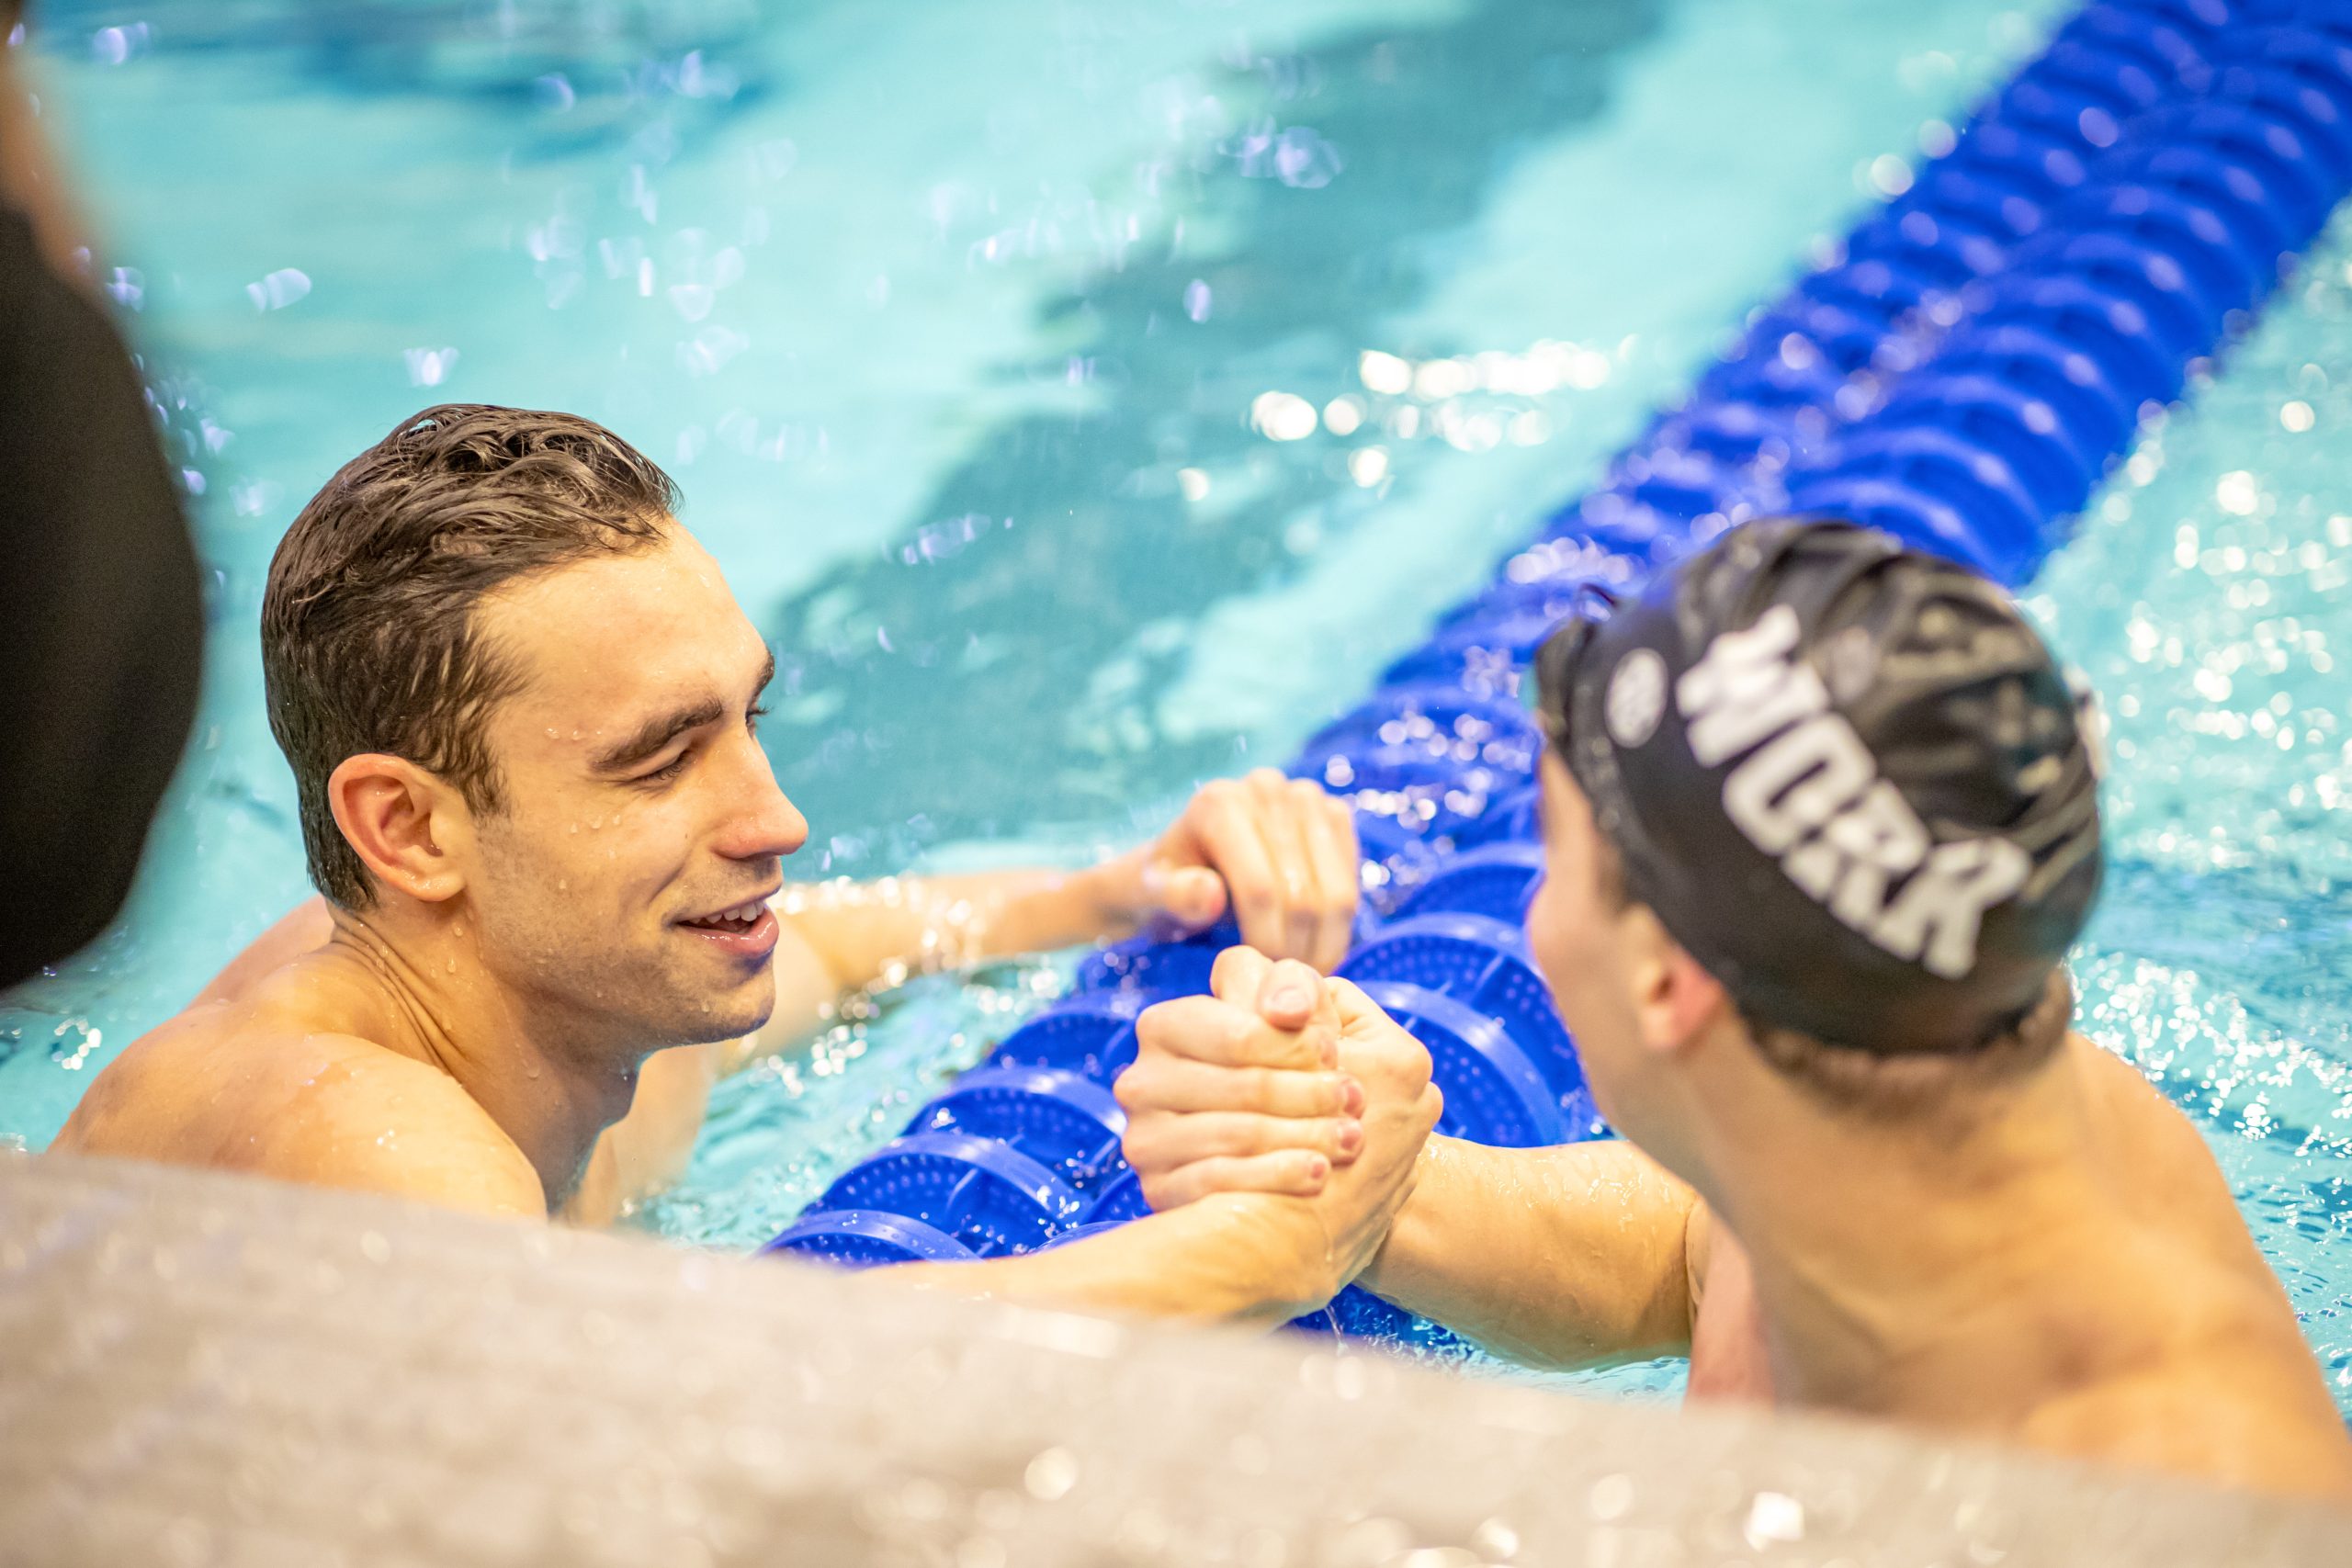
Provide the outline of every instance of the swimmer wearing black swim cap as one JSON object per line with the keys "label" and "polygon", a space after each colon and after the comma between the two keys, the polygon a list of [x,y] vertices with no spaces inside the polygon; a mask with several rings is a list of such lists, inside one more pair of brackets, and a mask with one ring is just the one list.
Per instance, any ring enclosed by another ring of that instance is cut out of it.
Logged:
{"label": "swimmer wearing black swim cap", "polygon": [[2094,752],[2074,692],[2005,592],[1975,573],[1858,526],[1783,523],[1742,529],[1611,615],[1577,616],[1553,637],[1538,657],[1544,718],[1620,861],[1626,887],[1754,1018],[1834,1044],[1881,1052],[1973,1050],[2012,1032],[2043,997],[2049,977],[2086,919],[2101,879]]}
{"label": "swimmer wearing black swim cap", "polygon": [[[2196,1130],[2130,1066],[2069,1028],[2073,997],[2061,961],[2092,908],[2101,876],[2093,730],[2046,647],[2002,591],[1964,569],[1846,524],[1776,522],[1738,528],[1622,604],[1597,595],[1538,655],[1539,706],[1555,745],[1541,761],[1545,865],[1526,932],[1617,1140],[1517,1150],[1430,1138],[1405,1201],[1358,1283],[1518,1361],[1561,1369],[1687,1354],[1692,1398],[1768,1398],[2266,1490],[2352,1499],[2352,1447],[2291,1311]],[[1146,1012],[1138,1060],[1119,1081],[1130,1156],[1156,1209],[1241,1186],[1227,1134],[1260,1148],[1328,1146],[1329,1123],[1292,1107],[1281,1066],[1335,1050],[1342,1072],[1375,1085],[1427,1054],[1355,987],[1237,949],[1219,962],[1220,1012],[1201,1003]],[[1387,1134],[1367,1116],[1363,1152],[1379,1157]]]}

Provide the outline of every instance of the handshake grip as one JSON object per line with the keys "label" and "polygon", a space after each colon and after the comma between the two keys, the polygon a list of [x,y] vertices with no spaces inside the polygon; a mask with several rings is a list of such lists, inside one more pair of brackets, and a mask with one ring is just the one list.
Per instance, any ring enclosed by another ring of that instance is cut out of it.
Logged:
{"label": "handshake grip", "polygon": [[[1150,1213],[1140,1179],[1122,1152],[1128,1117],[1110,1088],[1137,1057],[1139,1021],[1154,1003],[1206,994],[1220,953],[1238,942],[1230,924],[1177,942],[1130,941],[1094,953],[1080,965],[1071,994],[1012,1032],[980,1066],[917,1113],[901,1136],[843,1174],[769,1247],[852,1267],[1011,1256],[1066,1244]],[[1572,1044],[1516,926],[1540,870],[1540,852],[1532,844],[1505,840],[1453,857],[1390,905],[1389,919],[1363,919],[1358,945],[1338,972],[1428,1052],[1430,1079],[1444,1100],[1437,1131],[1473,1141],[1516,1147],[1557,1143],[1601,1134]],[[1368,1338],[1443,1344],[1443,1333],[1353,1287],[1300,1325]]]}
{"label": "handshake grip", "polygon": [[1289,1229],[1294,1262],[1280,1277],[1306,1281],[1303,1297],[1317,1304],[1294,1325],[1435,1345],[1451,1339],[1351,1285],[1375,1256],[1412,1189],[1422,1147],[1442,1113],[1443,1096],[1431,1081],[1431,1055],[1351,983],[1239,948],[1219,958],[1210,998],[1166,1001],[1142,1015],[1140,1059],[1118,1080],[1117,1097],[1130,1115],[1125,1148],[1155,1208],[1173,1208],[1214,1193],[1255,1194],[1242,1201],[1274,1207],[1265,1216]]}
{"label": "handshake grip", "polygon": [[[1542,867],[1533,800],[1540,735],[1517,701],[1416,677],[1382,693],[1311,739],[1292,772],[1351,802],[1363,852],[1365,902],[1351,953],[1337,971],[1424,1048],[1443,1108],[1436,1131],[1487,1145],[1532,1146],[1602,1134],[1572,1044],[1519,930]],[[1136,1059],[1138,1021],[1153,1004],[1209,994],[1218,956],[1240,942],[1231,919],[1179,941],[1136,939],[1106,946],[1080,964],[1070,993],[1011,1032],[976,1069],[921,1110],[898,1138],[844,1172],[767,1248],[855,1268],[1004,1257],[1060,1246],[1151,1213],[1140,1179],[1122,1152],[1128,1119],[1110,1088]],[[1444,1334],[1352,1286],[1300,1325],[1370,1338],[1444,1343]]]}

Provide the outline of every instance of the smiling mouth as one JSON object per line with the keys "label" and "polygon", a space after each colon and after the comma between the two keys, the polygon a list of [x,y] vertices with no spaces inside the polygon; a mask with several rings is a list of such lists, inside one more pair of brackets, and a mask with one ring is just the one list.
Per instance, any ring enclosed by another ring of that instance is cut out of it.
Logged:
{"label": "smiling mouth", "polygon": [[755,898],[737,907],[712,915],[679,922],[689,929],[727,935],[745,935],[754,930],[768,912],[764,899]]}

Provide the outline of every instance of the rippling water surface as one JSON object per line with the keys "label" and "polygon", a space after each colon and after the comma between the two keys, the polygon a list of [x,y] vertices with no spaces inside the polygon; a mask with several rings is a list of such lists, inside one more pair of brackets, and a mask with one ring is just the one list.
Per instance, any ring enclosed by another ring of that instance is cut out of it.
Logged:
{"label": "rippling water surface", "polygon": [[2320,249],[2193,406],[2143,443],[2042,578],[2033,601],[2064,651],[2092,676],[2109,716],[2112,764],[2103,797],[2111,864],[2107,891],[2077,964],[2086,1031],[2132,1059],[2199,1123],[2320,1352],[2340,1407],[2352,1412],[2352,1022],[2342,976],[2352,973],[2352,228],[2339,220],[2335,240]]}
{"label": "rippling water surface", "polygon": [[[302,892],[291,785],[263,722],[253,626],[268,551],[331,468],[416,407],[445,399],[564,406],[609,423],[664,463],[783,665],[770,753],[815,829],[807,874],[1084,856],[1156,827],[1198,778],[1283,755],[1580,483],[1773,288],[2034,39],[2054,6],[1963,0],[1193,0],[897,4],[51,4],[35,50],[50,118],[86,178],[112,283],[165,398],[215,582],[208,706],[129,917],[96,950],[0,1005],[0,1133],[45,1144],[93,1072]],[[2348,286],[2342,249],[2317,262],[2188,413],[2151,440],[2041,583],[2036,603],[2115,716],[2110,893],[2081,960],[2086,1025],[2144,1066],[2206,1131],[2349,1403],[2346,1014],[2329,978],[2352,968],[2352,840],[2343,833],[2351,459]],[[724,1247],[756,1245],[1059,981],[1044,962],[908,986],[817,1046],[725,1085],[687,1183],[640,1218],[671,1236]],[[1658,1391],[1672,1373],[1636,1368],[1605,1385]]]}

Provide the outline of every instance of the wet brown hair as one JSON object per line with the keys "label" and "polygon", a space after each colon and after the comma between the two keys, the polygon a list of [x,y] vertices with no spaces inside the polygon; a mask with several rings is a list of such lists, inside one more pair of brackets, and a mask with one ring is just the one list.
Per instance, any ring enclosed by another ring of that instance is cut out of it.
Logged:
{"label": "wet brown hair", "polygon": [[295,774],[311,880],[334,904],[359,909],[373,899],[366,866],[337,829],[326,796],[329,775],[347,757],[375,751],[399,756],[447,780],[475,811],[494,812],[503,806],[498,772],[483,738],[489,710],[520,682],[517,662],[481,635],[474,612],[485,596],[511,582],[596,556],[633,552],[660,543],[678,499],[674,484],[660,468],[610,431],[572,414],[455,403],[423,410],[341,468],[295,518],[274,555],[262,607],[261,637],[269,724]]}

